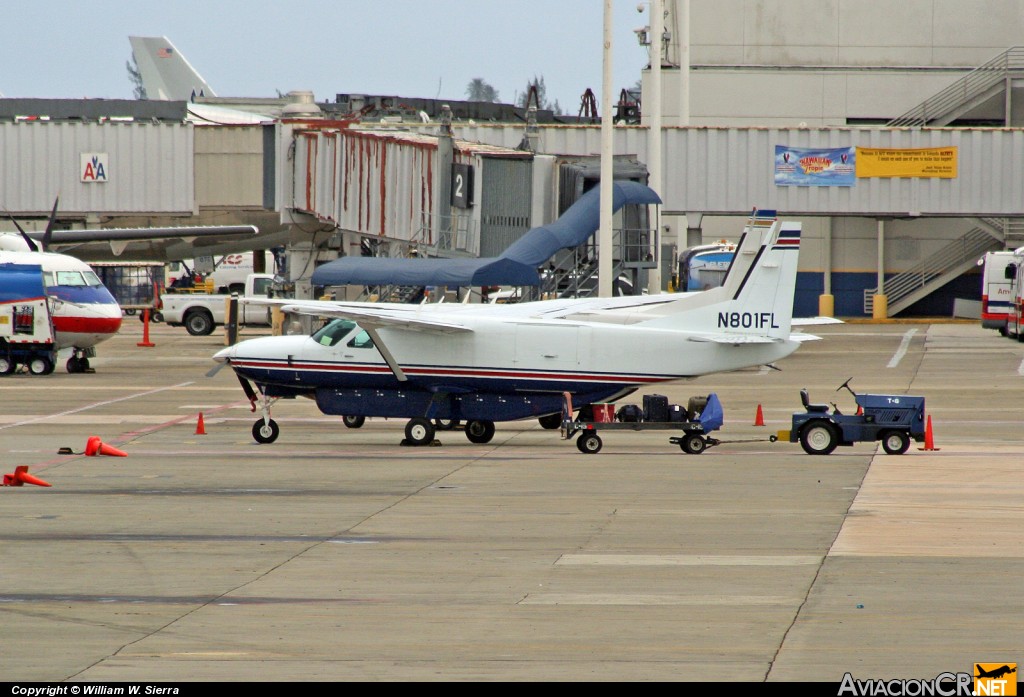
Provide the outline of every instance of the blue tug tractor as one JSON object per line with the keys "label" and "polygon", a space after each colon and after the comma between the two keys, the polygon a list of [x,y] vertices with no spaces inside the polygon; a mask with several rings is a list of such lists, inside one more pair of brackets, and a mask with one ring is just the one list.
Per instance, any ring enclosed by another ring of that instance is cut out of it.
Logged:
{"label": "blue tug tractor", "polygon": [[925,437],[925,397],[901,395],[857,394],[849,385],[851,377],[835,391],[846,389],[854,396],[858,409],[855,415],[842,414],[833,401],[831,413],[828,405],[810,403],[807,388],[800,390],[801,400],[805,411],[792,414],[792,427],[788,434],[788,442],[799,442],[806,453],[813,455],[829,455],[838,446],[852,446],[855,442],[880,441],[885,452],[894,456],[908,451],[911,439],[921,443]]}

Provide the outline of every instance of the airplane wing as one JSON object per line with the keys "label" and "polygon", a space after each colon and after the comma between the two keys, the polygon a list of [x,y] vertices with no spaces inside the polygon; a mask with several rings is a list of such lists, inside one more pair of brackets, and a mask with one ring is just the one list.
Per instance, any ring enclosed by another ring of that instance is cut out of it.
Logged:
{"label": "airplane wing", "polygon": [[[86,261],[169,261],[192,258],[203,255],[212,255],[253,248],[258,239],[258,229],[251,225],[91,229],[85,230],[53,230],[47,245],[48,250],[68,254]],[[42,233],[28,233],[36,240],[42,240]]]}
{"label": "airplane wing", "polygon": [[473,332],[472,328],[453,322],[430,318],[416,311],[380,310],[358,307],[351,307],[328,302],[318,303],[297,303],[293,301],[283,305],[282,309],[284,312],[325,317],[351,319],[364,329],[397,328],[415,331],[442,333],[450,333]]}

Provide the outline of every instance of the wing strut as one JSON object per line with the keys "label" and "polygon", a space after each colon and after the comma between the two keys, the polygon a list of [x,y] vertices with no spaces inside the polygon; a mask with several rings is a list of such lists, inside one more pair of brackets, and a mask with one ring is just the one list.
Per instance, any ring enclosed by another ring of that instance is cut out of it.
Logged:
{"label": "wing strut", "polygon": [[390,368],[398,381],[403,382],[409,380],[406,376],[390,351],[381,339],[376,328],[362,327],[372,339],[375,346]]}

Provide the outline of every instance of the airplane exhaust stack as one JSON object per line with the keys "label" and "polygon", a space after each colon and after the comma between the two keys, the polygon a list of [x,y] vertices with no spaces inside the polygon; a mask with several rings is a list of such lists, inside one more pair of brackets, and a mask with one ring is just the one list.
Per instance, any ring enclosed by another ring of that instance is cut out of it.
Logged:
{"label": "airplane exhaust stack", "polygon": [[194,435],[206,435],[204,420],[204,416],[202,412],[199,412],[198,416],[197,427]]}
{"label": "airplane exhaust stack", "polygon": [[14,473],[3,475],[2,486],[21,486],[25,484],[30,484],[45,487],[51,487],[51,484],[34,476],[29,474],[27,466],[17,466]]}
{"label": "airplane exhaust stack", "polygon": [[755,419],[754,426],[765,426],[765,423],[763,414],[762,405],[758,403]]}
{"label": "airplane exhaust stack", "polygon": [[88,439],[85,451],[86,456],[106,455],[110,456],[127,457],[127,453],[114,447],[103,443],[98,436],[93,436]]}

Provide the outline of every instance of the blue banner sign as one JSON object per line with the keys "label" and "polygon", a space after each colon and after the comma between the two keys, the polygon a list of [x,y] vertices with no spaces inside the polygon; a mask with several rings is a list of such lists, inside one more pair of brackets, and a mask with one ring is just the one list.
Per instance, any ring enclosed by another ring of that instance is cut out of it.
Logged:
{"label": "blue banner sign", "polygon": [[855,182],[855,147],[823,149],[795,148],[776,144],[775,149],[774,167],[775,183],[779,186],[853,186]]}

